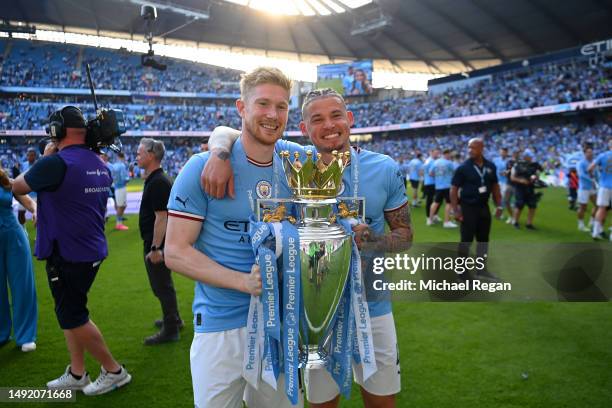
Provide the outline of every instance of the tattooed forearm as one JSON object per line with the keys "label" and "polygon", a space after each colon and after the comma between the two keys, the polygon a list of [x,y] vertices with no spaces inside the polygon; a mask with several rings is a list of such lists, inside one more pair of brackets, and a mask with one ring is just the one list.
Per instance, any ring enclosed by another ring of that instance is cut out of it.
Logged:
{"label": "tattooed forearm", "polygon": [[225,161],[230,158],[230,153],[229,153],[226,151],[218,149],[218,150],[215,151],[217,157],[222,160]]}
{"label": "tattooed forearm", "polygon": [[413,240],[413,232],[411,220],[410,206],[406,204],[396,210],[385,212],[385,219],[390,228],[390,232],[383,234],[372,234],[365,240],[370,244],[366,244],[367,249],[379,251],[392,252],[399,252],[404,251],[410,248]]}

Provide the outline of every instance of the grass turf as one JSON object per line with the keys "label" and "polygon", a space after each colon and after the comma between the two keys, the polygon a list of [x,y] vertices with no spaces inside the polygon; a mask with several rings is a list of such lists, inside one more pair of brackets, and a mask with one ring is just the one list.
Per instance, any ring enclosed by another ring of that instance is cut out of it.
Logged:
{"label": "grass turf", "polygon": [[[578,406],[607,407],[612,399],[612,306],[608,303],[422,303],[395,302],[394,313],[399,342],[402,373],[402,390],[397,400],[398,407],[574,407]],[[129,215],[127,223],[131,229],[126,232],[113,231],[113,219],[107,226],[110,256],[103,264],[89,296],[89,307],[92,319],[100,327],[113,354],[133,375],[133,382],[121,390],[102,396],[89,397],[79,394],[76,401],[79,406],[103,407],[114,406],[148,407],[193,406],[189,365],[189,353],[192,325],[188,322],[178,343],[151,347],[142,346],[142,338],[154,332],[153,321],[161,316],[160,307],[149,286],[142,260],[142,244],[138,235],[137,215]],[[63,337],[55,319],[43,263],[36,261],[35,270],[39,309],[38,350],[32,353],[21,353],[12,342],[0,348],[0,387],[40,387],[62,373],[69,361]],[[589,235],[576,230],[575,213],[568,211],[563,189],[548,189],[536,217],[537,231],[517,230],[494,220],[492,236],[495,241],[566,242],[589,242]],[[458,231],[425,226],[424,209],[418,208],[412,212],[416,242],[448,242],[458,240]],[[191,320],[190,306],[193,295],[193,282],[174,274],[181,314],[187,322]],[[343,407],[363,406],[355,386],[350,400],[341,402]],[[88,356],[86,365],[94,378],[98,375],[99,365]]]}

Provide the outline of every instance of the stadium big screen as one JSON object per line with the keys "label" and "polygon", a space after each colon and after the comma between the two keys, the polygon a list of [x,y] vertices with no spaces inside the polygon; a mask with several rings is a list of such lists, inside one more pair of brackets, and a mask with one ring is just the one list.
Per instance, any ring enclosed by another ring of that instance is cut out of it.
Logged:
{"label": "stadium big screen", "polygon": [[317,66],[317,88],[329,87],[334,89],[343,95],[349,96],[367,95],[373,93],[372,82],[372,78],[373,64],[372,60],[363,60],[337,64],[326,64]]}

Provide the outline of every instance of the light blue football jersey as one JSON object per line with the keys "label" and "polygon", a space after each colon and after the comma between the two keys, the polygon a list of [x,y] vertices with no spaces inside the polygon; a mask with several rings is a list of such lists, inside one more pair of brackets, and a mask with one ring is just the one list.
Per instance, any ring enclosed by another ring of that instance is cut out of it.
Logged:
{"label": "light blue football jersey", "polygon": [[126,187],[127,183],[129,179],[128,169],[125,163],[120,161],[116,161],[118,162],[111,164],[112,168],[111,169],[114,182],[115,188],[121,188]]}
{"label": "light blue football jersey", "polygon": [[[235,178],[235,199],[227,198],[219,200],[208,196],[201,187],[200,175],[209,156],[208,152],[193,155],[179,174],[173,185],[168,204],[169,216],[185,218],[202,222],[202,228],[194,246],[199,251],[223,266],[240,272],[249,273],[255,261],[249,235],[249,217],[256,212],[257,198],[285,198],[290,197],[279,158],[275,156],[274,165],[263,166],[247,159],[240,137],[233,146],[230,158]],[[229,330],[246,326],[250,299],[249,294],[230,289],[216,287],[200,282],[196,282],[193,302],[194,326],[196,332],[215,332]]]}
{"label": "light blue football jersey", "polygon": [[599,154],[595,160],[596,165],[599,171],[600,187],[612,189],[612,152],[610,149],[609,151]]}
{"label": "light blue football jersey", "polygon": [[505,159],[500,156],[499,156],[492,160],[496,167],[496,172],[499,184],[507,184],[508,180],[507,176],[501,174],[507,170],[507,159]]}
{"label": "light blue football jersey", "polygon": [[454,166],[452,161],[448,160],[443,157],[441,157],[434,162],[430,172],[434,171],[433,172],[435,176],[435,190],[449,189],[451,185],[452,178],[454,173]]}
{"label": "light blue football jersey", "polygon": [[[408,203],[403,176],[396,162],[388,156],[362,149],[357,148],[353,150],[358,160],[358,179],[357,196],[365,198],[366,221],[373,231],[378,234],[383,234],[385,230],[385,222],[384,213],[400,208]],[[390,294],[377,292],[377,300],[368,302],[371,317],[381,316],[392,312]],[[352,161],[343,174],[343,185],[341,189],[341,195],[347,197],[354,197],[354,175],[355,167]],[[373,280],[380,279],[380,275],[374,275],[372,271],[372,259],[377,256],[384,256],[384,253],[377,253],[365,259],[364,282],[367,288],[371,288]],[[315,155],[317,149],[313,146],[304,147],[294,143],[281,140],[276,143],[277,151],[287,150],[292,153],[297,151],[302,154],[307,150],[312,150]],[[303,161],[306,156],[302,156]]]}
{"label": "light blue football jersey", "polygon": [[431,176],[431,170],[435,162],[435,161],[432,157],[428,158],[424,165],[423,169],[424,173],[424,180],[423,184],[427,186],[436,184],[435,183],[435,176]]}
{"label": "light blue football jersey", "polygon": [[419,180],[421,176],[421,172],[423,168],[423,163],[420,159],[416,158],[414,158],[409,162],[408,167],[409,175],[409,179],[412,180],[418,181]]}
{"label": "light blue football jersey", "polygon": [[579,180],[579,185],[578,190],[591,190],[595,188],[591,174],[588,172],[588,168],[591,163],[585,158],[580,161],[577,166],[577,172]]}

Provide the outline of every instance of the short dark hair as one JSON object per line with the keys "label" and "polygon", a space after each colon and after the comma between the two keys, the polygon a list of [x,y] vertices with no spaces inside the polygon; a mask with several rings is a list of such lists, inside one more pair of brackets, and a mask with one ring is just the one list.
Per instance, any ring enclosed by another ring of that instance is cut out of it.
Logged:
{"label": "short dark hair", "polygon": [[304,118],[304,114],[307,106],[315,100],[330,97],[334,97],[339,99],[342,103],[346,109],[346,103],[342,95],[335,90],[331,88],[319,88],[310,91],[306,94],[303,101],[301,110],[302,114],[302,118]]}

